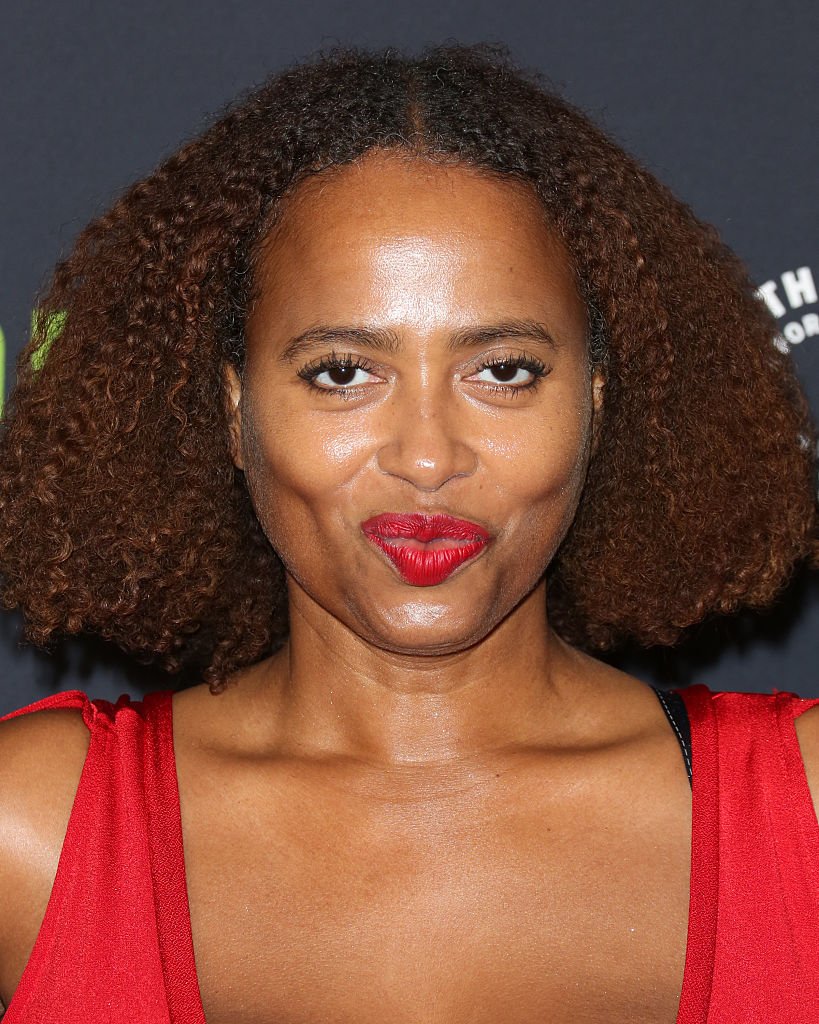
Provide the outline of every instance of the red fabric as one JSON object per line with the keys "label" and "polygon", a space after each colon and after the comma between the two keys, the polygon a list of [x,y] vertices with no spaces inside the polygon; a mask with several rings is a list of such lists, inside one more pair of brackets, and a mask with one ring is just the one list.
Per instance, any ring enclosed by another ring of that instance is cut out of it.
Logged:
{"label": "red fabric", "polygon": [[115,705],[103,700],[90,701],[80,690],[56,694],[6,717],[48,708],[80,708],[91,738],[45,918],[23,977],[4,1017],[5,1024],[205,1024],[195,969],[182,851],[182,834],[172,735],[171,692],[150,693],[142,703],[122,696]]}
{"label": "red fabric", "polygon": [[[31,957],[2,1024],[205,1024],[194,963],[185,879],[178,791],[172,739],[171,693],[158,691],[139,703],[122,696],[115,705],[74,690],[41,700],[6,717],[57,707],[80,709],[92,736],[77,793],[49,905]],[[714,693],[699,684],[680,691],[691,720],[693,772],[692,880],[686,963],[677,1024],[814,1024],[819,1018],[819,832],[794,727],[794,718],[818,702],[785,692],[770,694]]]}
{"label": "red fabric", "polygon": [[819,829],[794,726],[795,717],[819,702],[786,692],[769,694],[713,693],[701,684],[678,691],[685,702],[691,724],[693,778],[691,894],[687,954],[678,1024],[815,1024],[819,1019]]}

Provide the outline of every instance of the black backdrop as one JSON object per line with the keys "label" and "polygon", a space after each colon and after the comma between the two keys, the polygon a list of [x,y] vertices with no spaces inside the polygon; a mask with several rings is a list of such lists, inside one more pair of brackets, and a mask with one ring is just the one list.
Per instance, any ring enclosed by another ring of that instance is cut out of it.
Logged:
{"label": "black backdrop", "polygon": [[[3,102],[0,106],[2,207],[0,322],[5,344],[6,390],[18,351],[28,335],[35,292],[80,228],[121,190],[204,126],[205,115],[285,64],[335,43],[414,48],[447,39],[506,43],[520,62],[538,68],[719,229],[746,262],[777,316],[815,412],[819,411],[819,262],[816,258],[815,170],[819,153],[815,119],[818,14],[813,0],[728,0],[659,4],[650,0],[547,0],[479,2],[351,0],[300,5],[248,0],[244,4],[163,0],[106,5],[88,0],[7,0],[2,6],[0,48]],[[616,661],[643,678],[667,685],[700,680],[715,689],[758,690],[784,689],[819,697],[816,644],[819,627],[819,578],[801,573],[772,613],[707,623],[677,649],[621,652]],[[0,614],[0,714],[58,689],[80,687],[94,696],[109,697],[169,686],[167,676],[132,664],[115,650],[95,640],[69,640],[49,655],[19,645],[19,618]]]}

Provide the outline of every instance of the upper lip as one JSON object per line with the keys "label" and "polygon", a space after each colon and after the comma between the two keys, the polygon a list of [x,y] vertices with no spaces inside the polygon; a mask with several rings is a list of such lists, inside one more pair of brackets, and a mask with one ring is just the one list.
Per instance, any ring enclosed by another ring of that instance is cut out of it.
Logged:
{"label": "upper lip", "polygon": [[469,541],[480,540],[485,541],[490,539],[490,533],[476,523],[444,513],[390,513],[378,514],[361,523],[362,531],[368,534],[375,534],[383,538],[412,538],[425,542],[440,538],[450,538]]}

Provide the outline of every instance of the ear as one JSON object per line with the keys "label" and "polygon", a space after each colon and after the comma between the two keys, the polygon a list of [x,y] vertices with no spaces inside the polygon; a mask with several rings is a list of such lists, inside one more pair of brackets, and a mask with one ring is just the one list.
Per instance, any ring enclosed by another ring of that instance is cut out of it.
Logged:
{"label": "ear", "polygon": [[599,435],[600,428],[603,420],[604,406],[605,379],[600,371],[598,370],[592,374],[592,396],[593,400],[592,421],[592,455],[596,451]]}
{"label": "ear", "polygon": [[240,470],[244,469],[242,454],[241,396],[242,392],[241,380],[237,371],[232,363],[226,362],[223,370],[225,397],[227,407],[229,438],[230,452],[233,463]]}

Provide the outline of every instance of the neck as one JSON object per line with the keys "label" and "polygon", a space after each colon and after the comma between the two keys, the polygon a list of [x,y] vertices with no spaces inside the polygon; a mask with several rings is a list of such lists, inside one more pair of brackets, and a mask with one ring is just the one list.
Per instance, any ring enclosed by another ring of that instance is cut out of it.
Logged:
{"label": "neck", "polygon": [[547,627],[546,586],[544,581],[483,639],[465,649],[445,654],[395,653],[366,642],[297,589],[290,597],[290,637],[284,648],[256,669],[253,685],[270,712],[263,717],[275,723],[276,747],[304,756],[348,758],[387,768],[437,766],[472,761],[542,739],[566,722],[566,713],[577,702],[577,655]]}

